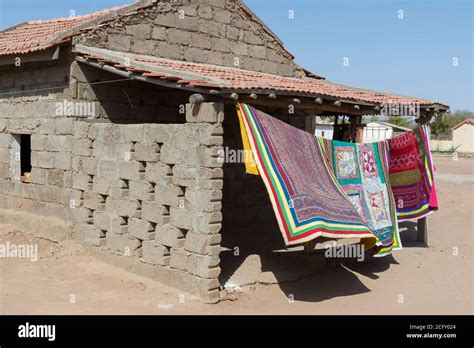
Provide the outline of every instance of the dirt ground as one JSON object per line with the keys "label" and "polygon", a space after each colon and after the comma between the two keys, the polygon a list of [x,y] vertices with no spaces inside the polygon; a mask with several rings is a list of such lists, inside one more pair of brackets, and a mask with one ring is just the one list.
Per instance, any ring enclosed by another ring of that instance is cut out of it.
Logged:
{"label": "dirt ground", "polygon": [[[321,255],[314,256],[316,261],[305,261],[319,263],[312,273],[279,278],[279,283],[273,284],[272,268],[252,270],[260,274],[259,281],[242,289],[235,300],[228,300],[215,304],[207,304],[197,298],[147,278],[136,275],[93,258],[78,242],[70,241],[57,244],[14,229],[8,226],[0,226],[0,244],[10,243],[21,244],[37,243],[39,250],[38,262],[23,258],[0,258],[0,314],[473,314],[473,219],[474,159],[461,159],[455,162],[450,158],[437,157],[435,161],[437,172],[436,181],[440,203],[440,210],[429,217],[429,247],[424,248],[417,244],[413,224],[405,223],[401,235],[404,249],[384,258],[369,259],[363,262],[333,260],[320,264]],[[257,255],[247,255],[243,263],[255,268]]]}

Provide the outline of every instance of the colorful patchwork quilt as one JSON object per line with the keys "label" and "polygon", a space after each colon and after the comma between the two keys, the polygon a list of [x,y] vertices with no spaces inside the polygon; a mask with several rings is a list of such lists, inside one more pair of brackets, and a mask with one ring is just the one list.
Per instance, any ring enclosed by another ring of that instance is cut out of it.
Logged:
{"label": "colorful patchwork quilt", "polygon": [[237,108],[245,152],[251,153],[245,160],[247,173],[261,175],[268,192],[283,237],[287,245],[301,244],[321,236],[332,238],[361,238],[363,244],[370,246],[376,245],[380,246],[376,256],[385,256],[393,250],[402,249],[398,229],[398,221],[422,218],[438,208],[436,192],[433,177],[434,170],[429,145],[428,129],[424,126],[386,141],[366,144],[359,144],[323,139],[289,125],[246,104],[238,103]]}
{"label": "colorful patchwork quilt", "polygon": [[390,165],[389,169],[391,186],[393,192],[399,221],[418,219],[424,217],[438,209],[437,195],[433,178],[434,169],[431,154],[429,148],[429,138],[427,126],[421,126],[412,132],[407,132],[388,140],[390,155]]}
{"label": "colorful patchwork quilt", "polygon": [[[382,230],[394,221],[386,203],[389,199],[387,190],[383,190],[384,184],[373,182],[374,187],[364,191],[362,196],[356,197],[347,195],[336,178],[329,163],[322,143],[311,134],[298,129],[243,103],[238,103],[237,110],[241,124],[245,130],[244,147],[250,147],[257,169],[263,180],[269,195],[283,237],[287,245],[301,244],[321,236],[333,238],[361,238],[374,244],[380,242],[367,223],[371,221]],[[360,172],[362,167],[375,178],[381,178],[374,172],[380,170],[373,152],[352,151],[354,147],[349,150],[339,149],[335,156],[339,156],[338,174],[351,185],[360,185],[361,176]],[[371,206],[370,215],[360,215],[365,203]],[[247,161],[246,166],[249,172],[257,173]],[[355,161],[359,160],[359,154],[365,166],[356,165]]]}
{"label": "colorful patchwork quilt", "polygon": [[382,246],[376,256],[383,256],[388,254],[393,250],[401,249],[394,198],[390,186],[388,178],[388,144],[384,142],[365,144],[358,144],[318,138],[324,146],[328,161],[340,185],[358,211],[363,221],[380,241]]}

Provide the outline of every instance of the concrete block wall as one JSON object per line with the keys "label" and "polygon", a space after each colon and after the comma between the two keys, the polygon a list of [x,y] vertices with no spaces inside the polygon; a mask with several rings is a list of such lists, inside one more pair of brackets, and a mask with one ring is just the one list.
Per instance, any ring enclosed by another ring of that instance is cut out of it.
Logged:
{"label": "concrete block wall", "polygon": [[[233,162],[225,161],[224,166],[224,202],[223,200],[225,224],[231,226],[255,223],[261,215],[263,210],[270,206],[270,203],[266,189],[260,176],[253,175],[245,173],[245,166],[241,161],[237,163]],[[233,150],[235,155],[238,151],[243,151],[243,147],[238,119],[233,105],[229,105],[226,109],[226,117],[223,125],[224,129],[224,145],[229,155]]]}
{"label": "concrete block wall", "polygon": [[[58,222],[58,230],[50,229],[38,231],[41,236],[58,241],[66,239],[70,236],[70,214],[69,207],[71,200],[76,199],[76,193],[70,190],[72,179],[71,173],[72,163],[72,143],[73,119],[54,118],[54,106],[50,100],[37,100],[36,104],[45,106],[42,110],[50,110],[43,114],[39,110],[34,117],[21,117],[21,111],[25,104],[17,100],[17,107],[10,99],[8,108],[12,109],[12,114],[19,117],[4,118],[0,120],[3,125],[0,129],[0,209],[14,209],[18,212],[33,212],[38,216],[45,217]],[[19,176],[13,174],[13,168],[18,165],[19,154],[18,149],[13,149],[14,136],[20,134],[29,134],[31,138],[31,183],[21,183]],[[9,222],[5,213],[3,222]]]}
{"label": "concrete block wall", "polygon": [[[70,98],[75,95],[69,85],[69,64],[71,59],[68,49],[61,49],[58,60],[50,62],[24,63],[14,67],[10,66],[0,66],[0,223],[12,224],[43,237],[59,241],[70,237],[71,229],[69,203],[71,199],[70,182],[72,132],[73,120],[65,118],[57,114],[56,105],[57,100]],[[18,167],[18,148],[13,147],[14,137],[20,134],[31,134],[31,144],[32,184],[21,183],[19,176],[13,169]]]}
{"label": "concrete block wall", "polygon": [[[69,78],[69,64],[71,57],[69,53],[70,49],[65,47],[60,49],[59,59],[47,62],[36,62],[22,63],[20,58],[19,64],[15,66],[7,65],[0,66],[0,90],[6,94],[1,98],[14,98],[20,95],[24,96],[29,94],[23,92],[31,89],[44,89],[43,93],[35,92],[30,99],[31,102],[36,95],[47,95],[51,93],[59,93],[63,88],[68,86]],[[58,86],[58,90],[53,88]]]}
{"label": "concrete block wall", "polygon": [[262,25],[251,18],[237,1],[227,0],[175,0],[173,1],[162,1],[142,11],[113,20],[102,25],[75,38],[75,42],[90,46],[98,47],[177,60],[233,67],[279,75],[299,77],[304,76],[303,70],[294,62],[292,57]]}
{"label": "concrete block wall", "polygon": [[[43,237],[58,241],[70,238],[79,239],[101,254],[110,256],[110,261],[128,267],[133,271],[147,275],[212,301],[218,301],[219,290],[221,230],[224,216],[227,224],[247,222],[251,224],[260,219],[264,210],[271,215],[267,194],[260,177],[245,175],[242,164],[224,163],[217,156],[224,148],[241,149],[240,133],[234,107],[211,103],[183,105],[189,94],[159,89],[136,82],[93,84],[114,79],[106,73],[95,72],[74,62],[63,68],[65,77],[50,74],[52,88],[71,74],[69,87],[28,94],[23,93],[0,98],[0,223],[9,223]],[[12,134],[31,134],[32,184],[26,184],[11,180]],[[78,115],[67,117],[57,115],[57,102],[65,100],[96,103],[99,108],[113,104],[106,112],[87,119]],[[302,123],[300,118],[282,115],[281,119],[294,124]],[[40,67],[25,65],[21,74],[27,74]],[[15,77],[12,84],[1,91],[8,91],[17,86]],[[278,110],[264,110],[277,116]]]}
{"label": "concrete block wall", "polygon": [[[216,156],[223,144],[223,106],[218,104],[183,105],[183,113],[176,112],[188,94],[157,90],[152,86],[130,83],[121,86],[112,84],[107,85],[117,93],[125,89],[131,99],[121,103],[112,93],[97,89],[88,97],[80,91],[82,70],[75,63],[69,64],[67,60],[61,67],[64,75],[48,74],[50,67],[47,62],[44,67],[50,82],[38,87],[33,80],[27,86],[19,76],[25,76],[43,67],[37,64],[26,64],[17,70],[11,69],[4,72],[12,84],[5,84],[1,91],[6,92],[29,88],[37,90],[30,93],[14,93],[0,98],[0,223],[6,223],[45,238],[57,241],[74,238],[82,241],[120,265],[132,265],[131,270],[157,279],[214,302],[219,298],[219,260],[223,175],[222,164]],[[11,171],[13,134],[31,134],[32,183],[24,183],[13,179]],[[57,103],[67,100],[77,102],[87,101],[105,106],[113,97],[120,106],[91,117],[66,116],[57,114]],[[96,81],[104,81],[110,77],[99,74]],[[70,81],[61,88],[55,89],[60,81]],[[145,96],[150,105],[142,104]],[[156,119],[158,111],[162,118]],[[153,110],[148,114],[143,110]]]}
{"label": "concrete block wall", "polygon": [[193,106],[187,104],[186,124],[133,124],[129,125],[78,121],[74,123],[72,173],[72,190],[79,199],[72,208],[75,238],[115,254],[136,259],[144,263],[183,275],[174,285],[215,302],[219,295],[219,261],[223,175],[222,165],[217,156],[223,144],[223,107],[219,104],[209,103]]}
{"label": "concrete block wall", "polygon": [[[285,243],[279,232],[279,227],[266,189],[261,177],[245,173],[244,162],[225,162],[223,166],[224,172],[223,208],[222,242],[223,251],[221,257],[222,261],[221,265],[222,271],[220,280],[225,285],[248,256],[258,254],[264,261],[273,250],[285,249]],[[224,129],[224,147],[228,153],[243,150],[239,124],[234,106],[230,105],[225,109],[226,115],[223,125]],[[305,118],[301,115],[289,114],[287,109],[280,109],[258,106],[259,109],[285,122],[304,130]],[[262,264],[262,271],[269,270],[268,265]]]}
{"label": "concrete block wall", "polygon": [[[245,167],[242,161],[237,163],[233,162],[224,162],[224,203],[224,214],[227,226],[244,225],[255,224],[253,225],[257,230],[259,221],[267,224],[268,218],[273,219],[272,214],[273,214],[268,194],[261,177],[245,173]],[[226,105],[225,113],[226,117],[223,124],[225,137],[224,138],[224,146],[229,154],[238,152],[243,150],[240,128],[234,105]],[[275,117],[300,129],[305,129],[305,118],[301,115],[288,114],[288,110],[258,106],[259,109]]]}
{"label": "concrete block wall", "polygon": [[73,61],[70,67],[71,85],[75,93],[74,100],[93,104],[94,118],[123,124],[138,123],[186,123],[184,105],[192,93],[184,91],[178,93],[174,90],[161,87],[148,83],[136,81],[125,81],[120,76]]}

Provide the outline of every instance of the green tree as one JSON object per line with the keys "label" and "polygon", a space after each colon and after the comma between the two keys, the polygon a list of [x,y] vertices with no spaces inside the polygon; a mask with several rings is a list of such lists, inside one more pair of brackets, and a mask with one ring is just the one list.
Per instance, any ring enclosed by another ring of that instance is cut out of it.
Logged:
{"label": "green tree", "polygon": [[430,125],[431,130],[432,134],[439,136],[440,135],[445,135],[449,133],[449,131],[455,123],[454,118],[445,113],[440,113],[442,114],[437,115],[435,119]]}
{"label": "green tree", "polygon": [[456,110],[453,115],[456,116],[458,116],[465,119],[468,118],[472,118],[474,117],[474,113],[473,111],[463,110]]}
{"label": "green tree", "polygon": [[377,115],[372,115],[370,119],[370,122],[375,122],[379,121],[379,116]]}
{"label": "green tree", "polygon": [[390,116],[388,120],[389,123],[397,125],[402,125],[406,123],[407,121],[403,118],[405,117],[399,116]]}
{"label": "green tree", "polygon": [[437,115],[433,122],[430,124],[431,128],[432,134],[439,136],[444,135],[448,135],[452,127],[461,122],[465,120],[470,118],[474,118],[474,112],[466,110],[458,110],[450,114],[446,113],[441,113]]}
{"label": "green tree", "polygon": [[474,118],[474,112],[466,110],[458,110],[451,114],[451,117],[453,121],[453,125],[457,124],[465,120],[465,119]]}

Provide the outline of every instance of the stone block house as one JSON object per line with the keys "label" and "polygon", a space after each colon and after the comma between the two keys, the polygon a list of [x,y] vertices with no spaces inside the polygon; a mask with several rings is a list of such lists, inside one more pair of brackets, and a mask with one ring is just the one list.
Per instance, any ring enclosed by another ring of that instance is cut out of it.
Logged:
{"label": "stone block house", "polygon": [[225,154],[242,149],[234,102],[238,100],[249,103],[297,127],[311,131],[311,121],[315,115],[345,115],[356,121],[365,114],[377,114],[382,103],[417,103],[422,106],[420,120],[448,107],[440,103],[337,85],[299,66],[274,33],[240,0],[141,0],[130,5],[78,17],[27,22],[0,32],[0,222],[55,241],[69,239],[82,240],[91,252],[113,263],[215,302],[219,300],[223,245],[230,251],[241,239],[255,234],[258,243],[258,226],[275,224],[267,193],[259,177],[246,175],[243,164],[225,160]]}

